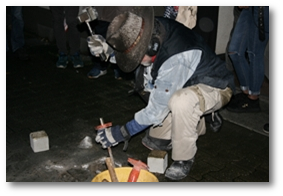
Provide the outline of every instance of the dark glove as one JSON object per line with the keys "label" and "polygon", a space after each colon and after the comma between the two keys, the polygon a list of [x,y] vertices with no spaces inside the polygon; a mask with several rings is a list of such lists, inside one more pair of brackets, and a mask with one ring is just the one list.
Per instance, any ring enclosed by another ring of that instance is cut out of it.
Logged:
{"label": "dark glove", "polygon": [[100,130],[98,130],[97,135],[95,139],[97,143],[101,143],[102,147],[103,148],[107,148],[111,146],[114,146],[123,141],[125,142],[124,149],[123,147],[124,152],[126,150],[128,146],[128,142],[131,137],[132,136],[148,127],[148,125],[142,125],[138,124],[135,120],[131,120],[123,126],[119,126],[119,125]]}

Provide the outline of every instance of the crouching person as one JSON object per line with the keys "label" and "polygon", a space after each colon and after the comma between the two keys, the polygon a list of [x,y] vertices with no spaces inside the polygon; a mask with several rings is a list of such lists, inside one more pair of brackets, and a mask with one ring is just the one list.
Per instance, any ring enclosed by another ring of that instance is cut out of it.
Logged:
{"label": "crouching person", "polygon": [[[143,145],[152,150],[172,150],[173,163],[165,172],[166,177],[173,180],[181,180],[187,176],[193,164],[197,149],[196,142],[199,136],[205,134],[205,115],[210,114],[221,121],[216,114],[219,109],[229,102],[234,88],[234,78],[232,73],[226,69],[225,63],[218,58],[201,37],[185,26],[175,21],[161,17],[154,17],[153,7],[135,7],[115,17],[108,27],[106,41],[88,37],[90,51],[94,54],[108,50],[112,47],[114,55],[106,55],[115,59],[121,70],[125,72],[136,71],[136,86],[135,90],[147,100],[147,106],[134,114],[134,119],[121,126],[117,125],[110,128],[98,131],[96,139],[105,148],[124,142],[128,146],[128,140],[137,133],[146,130],[146,135],[142,140]],[[103,47],[99,50],[94,42],[100,42]]]}

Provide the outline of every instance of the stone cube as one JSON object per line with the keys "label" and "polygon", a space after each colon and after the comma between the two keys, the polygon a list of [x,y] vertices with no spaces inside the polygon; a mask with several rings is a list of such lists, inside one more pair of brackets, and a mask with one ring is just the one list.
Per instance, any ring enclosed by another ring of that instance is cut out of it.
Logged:
{"label": "stone cube", "polygon": [[149,168],[149,171],[155,173],[159,173],[164,174],[165,171],[168,165],[168,155],[166,151],[154,150],[152,150],[149,155],[147,159],[147,164]]}
{"label": "stone cube", "polygon": [[45,131],[43,130],[39,131],[30,133],[30,143],[31,147],[35,153],[49,150],[49,139]]}

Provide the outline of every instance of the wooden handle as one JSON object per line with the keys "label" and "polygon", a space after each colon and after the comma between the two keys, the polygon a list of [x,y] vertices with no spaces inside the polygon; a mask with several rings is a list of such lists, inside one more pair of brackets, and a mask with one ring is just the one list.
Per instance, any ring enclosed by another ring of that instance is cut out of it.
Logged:
{"label": "wooden handle", "polygon": [[112,152],[111,147],[108,147],[108,149],[109,157],[113,166],[113,168],[115,168],[115,164],[114,159]]}
{"label": "wooden handle", "polygon": [[118,182],[118,180],[115,172],[114,165],[113,167],[112,162],[110,158],[108,156],[106,159],[106,163],[110,176],[112,182]]}

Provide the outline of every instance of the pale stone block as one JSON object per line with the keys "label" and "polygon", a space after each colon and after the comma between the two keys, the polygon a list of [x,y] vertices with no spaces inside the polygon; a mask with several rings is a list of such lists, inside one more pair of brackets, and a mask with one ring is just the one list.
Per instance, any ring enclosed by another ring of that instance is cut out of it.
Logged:
{"label": "pale stone block", "polygon": [[165,171],[168,165],[168,155],[166,151],[154,150],[152,150],[149,155],[147,159],[147,164],[149,168],[149,171],[155,173],[159,173],[164,174]]}
{"label": "pale stone block", "polygon": [[49,150],[49,139],[45,131],[43,130],[39,131],[30,133],[30,141],[31,147],[35,153],[38,152],[46,151]]}

